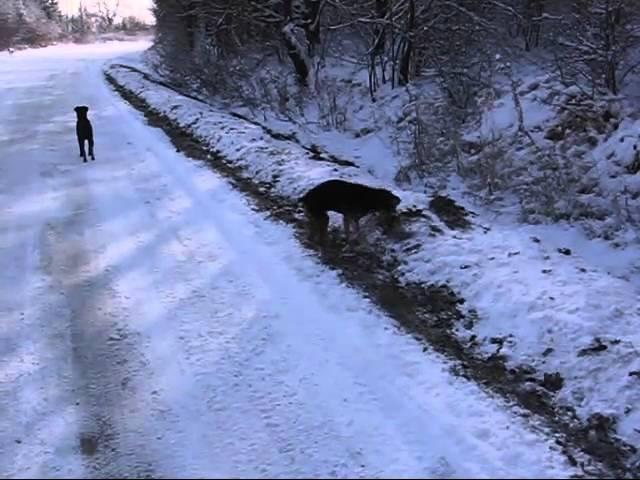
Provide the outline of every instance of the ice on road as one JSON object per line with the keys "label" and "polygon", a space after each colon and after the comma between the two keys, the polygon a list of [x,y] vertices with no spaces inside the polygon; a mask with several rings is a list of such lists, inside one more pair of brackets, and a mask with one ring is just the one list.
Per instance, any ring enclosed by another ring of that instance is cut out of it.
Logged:
{"label": "ice on road", "polygon": [[[394,323],[297,244],[289,228],[264,219],[217,174],[179,154],[161,131],[150,127],[105,84],[102,74],[103,63],[120,54],[135,54],[148,46],[144,41],[81,46],[60,46],[0,55],[0,476],[7,478],[66,477],[465,477],[565,477],[574,473],[551,440],[473,384],[450,375],[448,363],[396,329]],[[83,164],[76,147],[74,105],[88,104],[96,138],[96,161]]]}

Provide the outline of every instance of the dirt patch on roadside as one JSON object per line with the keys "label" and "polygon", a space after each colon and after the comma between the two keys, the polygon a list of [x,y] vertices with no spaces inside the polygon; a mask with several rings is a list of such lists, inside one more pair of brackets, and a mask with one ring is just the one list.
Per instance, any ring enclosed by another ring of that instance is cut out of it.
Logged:
{"label": "dirt patch on roadside", "polygon": [[453,229],[466,230],[471,227],[471,223],[468,218],[470,214],[465,208],[457,204],[455,201],[448,197],[441,195],[436,195],[430,200],[429,204],[430,210],[436,214],[445,224],[448,228]]}
{"label": "dirt patch on roadside", "polygon": [[[380,239],[363,246],[345,246],[341,235],[330,235],[324,252],[308,241],[305,225],[298,205],[290,199],[277,194],[272,184],[256,183],[245,176],[242,168],[228,163],[220,153],[209,149],[188,132],[121,85],[107,72],[106,79],[122,97],[145,115],[150,125],[162,128],[177,148],[192,158],[204,161],[227,178],[234,187],[251,197],[255,209],[292,227],[301,244],[317,253],[324,263],[336,270],[345,281],[356,287],[397,321],[400,327],[430,348],[456,361],[456,373],[477,382],[522,408],[524,416],[534,414],[553,432],[559,447],[572,464],[581,466],[586,477],[638,477],[639,472],[628,467],[636,448],[615,437],[615,423],[611,421],[581,422],[573,408],[557,405],[554,389],[562,379],[545,377],[529,366],[507,367],[505,359],[498,354],[485,358],[476,351],[472,342],[464,344],[454,331],[458,325],[476,320],[470,315],[465,316],[459,306],[465,303],[448,285],[408,283],[401,282],[396,273],[402,260],[399,255],[390,254],[390,246]],[[430,208],[451,228],[467,229],[471,226],[465,209],[443,197],[435,201],[438,206]],[[434,235],[442,231],[434,224]],[[425,215],[413,216],[425,222]]]}

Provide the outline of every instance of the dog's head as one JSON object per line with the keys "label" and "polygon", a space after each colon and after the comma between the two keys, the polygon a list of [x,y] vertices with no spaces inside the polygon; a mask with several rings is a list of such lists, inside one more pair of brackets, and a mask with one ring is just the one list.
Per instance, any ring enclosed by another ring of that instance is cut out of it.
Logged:
{"label": "dog's head", "polygon": [[80,119],[87,118],[87,114],[89,110],[89,107],[85,106],[76,106],[74,109],[78,119]]}
{"label": "dog's head", "polygon": [[384,189],[380,189],[380,194],[378,199],[381,209],[390,212],[395,212],[397,208],[401,201],[399,197],[392,193]]}
{"label": "dog's head", "polygon": [[385,232],[388,233],[399,225],[399,218],[397,214],[397,208],[401,201],[399,197],[385,189],[379,189],[379,194],[377,199],[377,203],[380,210],[379,218],[382,222]]}

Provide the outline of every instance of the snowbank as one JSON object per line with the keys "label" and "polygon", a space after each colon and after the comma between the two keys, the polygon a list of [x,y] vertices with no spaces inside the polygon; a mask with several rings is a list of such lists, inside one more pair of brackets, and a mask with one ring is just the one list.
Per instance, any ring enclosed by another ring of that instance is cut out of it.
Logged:
{"label": "snowbank", "polygon": [[496,190],[517,191],[522,207],[522,212],[529,221],[544,223],[550,220],[567,220],[580,224],[591,238],[603,238],[625,245],[640,243],[640,120],[624,108],[621,97],[594,98],[574,86],[566,86],[550,75],[526,77],[517,91],[522,114],[523,126],[529,134],[528,138],[519,131],[518,111],[511,91],[507,87],[500,97],[486,103],[481,119],[463,135],[467,146],[465,164],[470,171],[482,171],[488,162],[493,163]]}
{"label": "snowbank", "polygon": [[[637,277],[621,278],[610,272],[607,263],[591,256],[587,248],[569,249],[566,242],[553,242],[558,233],[565,240],[572,232],[559,232],[559,227],[535,227],[510,224],[494,224],[488,232],[447,232],[427,243],[429,248],[420,248],[408,254],[404,268],[405,278],[421,281],[426,280],[447,283],[456,291],[464,294],[467,311],[478,313],[475,323],[458,326],[458,334],[466,339],[468,346],[486,356],[501,355],[511,367],[527,365],[539,372],[535,382],[556,393],[559,402],[576,408],[583,420],[596,413],[613,416],[619,420],[619,433],[633,444],[640,445],[640,355],[638,349],[640,342],[640,284]],[[543,379],[559,373],[563,383],[555,385]],[[613,258],[618,254],[609,247],[603,246],[604,254]],[[491,219],[480,216],[477,221],[486,224]]]}

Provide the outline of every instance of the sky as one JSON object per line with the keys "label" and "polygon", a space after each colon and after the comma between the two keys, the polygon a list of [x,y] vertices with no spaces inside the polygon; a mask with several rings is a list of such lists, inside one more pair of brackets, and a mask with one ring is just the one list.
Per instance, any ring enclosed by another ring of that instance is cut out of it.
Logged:
{"label": "sky", "polygon": [[[150,11],[152,0],[119,0],[118,13],[119,16],[127,16],[132,15],[149,21],[153,18]],[[98,0],[59,0],[59,4],[63,13],[73,13],[77,11],[81,1],[90,10],[94,10]],[[118,0],[102,0],[111,5],[115,5],[118,1]]]}

